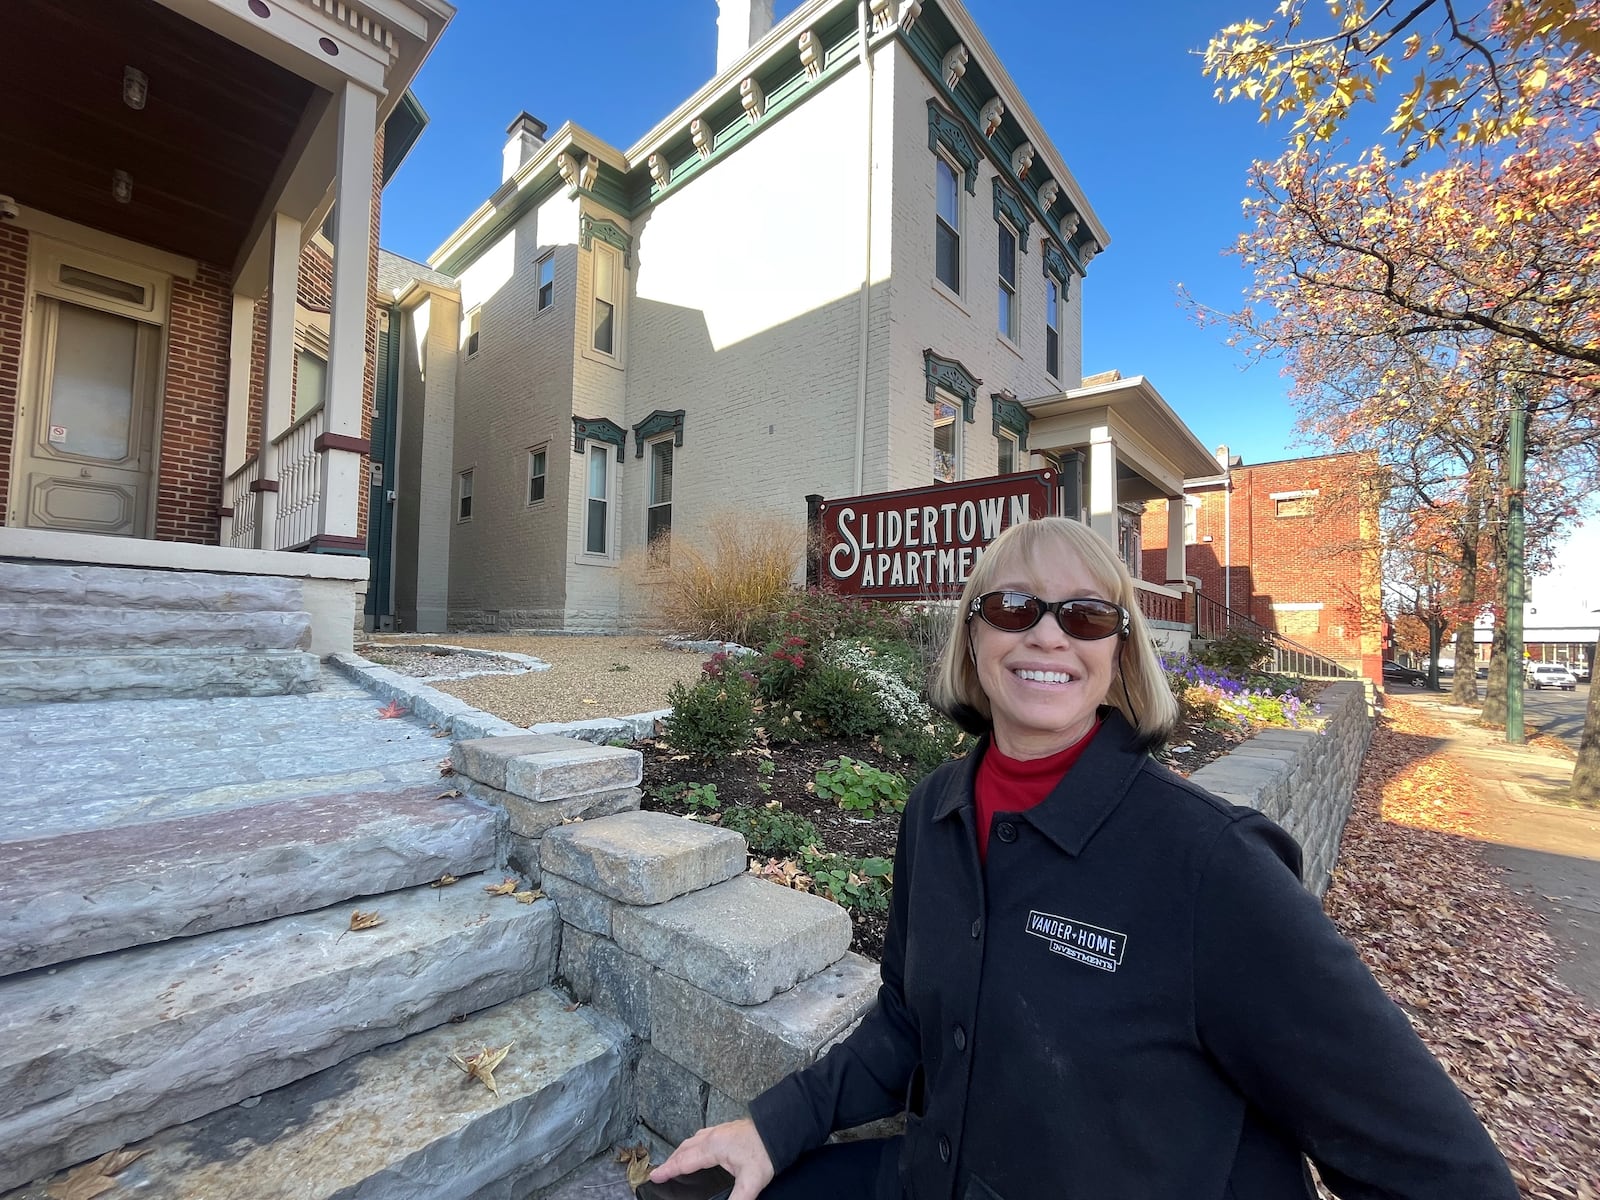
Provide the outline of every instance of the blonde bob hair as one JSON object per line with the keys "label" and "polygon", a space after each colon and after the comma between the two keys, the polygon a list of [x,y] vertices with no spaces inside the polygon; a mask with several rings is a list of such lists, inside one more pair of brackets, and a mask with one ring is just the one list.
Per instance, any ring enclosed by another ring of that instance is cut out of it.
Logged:
{"label": "blonde bob hair", "polygon": [[1049,559],[1074,558],[1083,567],[1101,598],[1113,600],[1129,614],[1129,633],[1120,646],[1110,690],[1103,702],[1118,709],[1138,734],[1141,746],[1156,746],[1165,741],[1177,724],[1178,710],[1138,604],[1134,583],[1123,563],[1100,536],[1080,522],[1062,517],[1046,517],[1011,525],[987,548],[962,590],[955,622],[930,679],[930,696],[935,706],[973,735],[992,731],[991,704],[981,685],[975,665],[969,617],[973,600],[995,589],[995,581],[1005,575],[1030,577],[1029,565]]}

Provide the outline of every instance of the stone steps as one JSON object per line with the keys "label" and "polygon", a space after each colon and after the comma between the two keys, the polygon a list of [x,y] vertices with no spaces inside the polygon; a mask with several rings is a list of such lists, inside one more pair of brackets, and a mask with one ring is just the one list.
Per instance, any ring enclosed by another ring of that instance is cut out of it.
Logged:
{"label": "stone steps", "polygon": [[447,873],[461,876],[489,869],[497,861],[498,812],[477,800],[441,794],[447,782],[378,791],[296,797],[160,820],[131,822],[0,843],[0,976],[129,947],[254,923],[433,881]]}
{"label": "stone steps", "polygon": [[[626,1080],[626,1032],[590,1008],[568,1011],[567,997],[547,989],[380,1048],[264,1095],[252,1106],[237,1105],[163,1132],[136,1147],[149,1152],[116,1177],[119,1187],[154,1200],[221,1200],[248,1195],[253,1200],[408,1200],[523,1197],[554,1182],[626,1136],[634,1121]],[[451,1064],[448,1056],[508,1045],[512,1048],[494,1074],[498,1096]],[[3,1200],[47,1200],[47,1186],[56,1179],[11,1192]]]}
{"label": "stone steps", "polygon": [[[553,974],[560,924],[553,904],[487,896],[479,880],[467,880],[445,889],[422,887],[377,897],[364,905],[384,918],[379,927],[350,932],[351,904],[72,962],[0,980],[0,1189],[10,1188],[313,1074],[372,1049],[544,987]],[[409,1116],[362,1104],[377,1138]],[[234,1186],[212,1194],[240,1195]]]}
{"label": "stone steps", "polygon": [[299,580],[277,577],[7,561],[0,572],[0,704],[117,698],[134,699],[228,695],[260,696],[308,691],[318,684],[317,659],[310,653],[312,621]]}

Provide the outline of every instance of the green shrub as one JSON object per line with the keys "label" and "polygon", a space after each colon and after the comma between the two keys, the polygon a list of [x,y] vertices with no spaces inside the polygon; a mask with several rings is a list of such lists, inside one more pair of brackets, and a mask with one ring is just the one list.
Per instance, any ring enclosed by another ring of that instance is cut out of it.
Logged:
{"label": "green shrub", "polygon": [[812,879],[812,890],[849,910],[880,913],[888,912],[891,895],[893,862],[881,857],[857,858],[828,853],[805,854],[801,863]]}
{"label": "green shrub", "polygon": [[816,727],[842,740],[866,739],[884,727],[886,720],[871,683],[847,667],[835,664],[822,664],[809,674],[794,696],[794,708]]}
{"label": "green shrub", "polygon": [[1206,665],[1240,678],[1246,678],[1270,657],[1272,648],[1263,637],[1245,630],[1230,629],[1226,634],[1199,644],[1192,652],[1194,658]]}
{"label": "green shrub", "polygon": [[840,808],[872,817],[881,812],[898,812],[904,809],[909,792],[906,782],[901,776],[884,771],[846,756],[830,760],[814,776],[814,789],[819,798],[833,800]]}
{"label": "green shrub", "polygon": [[775,801],[763,807],[734,806],[723,812],[720,823],[723,828],[734,830],[744,836],[752,854],[770,857],[797,857],[820,841],[820,834],[814,824],[802,816],[786,811],[779,802]]}
{"label": "green shrub", "polygon": [[693,685],[675,682],[669,687],[667,699],[673,710],[662,722],[664,738],[671,747],[679,752],[703,759],[711,759],[735,754],[752,746],[756,739],[754,699],[748,685],[739,677],[730,675],[722,678],[703,678]]}
{"label": "green shrub", "polygon": [[714,811],[721,807],[715,784],[694,782],[677,782],[661,788],[657,793],[659,798],[670,803],[681,803],[692,811]]}
{"label": "green shrub", "polygon": [[909,762],[913,779],[921,779],[946,762],[963,754],[970,748],[970,738],[952,722],[936,713],[932,719],[924,724],[891,726],[879,735],[879,744],[885,754]]}

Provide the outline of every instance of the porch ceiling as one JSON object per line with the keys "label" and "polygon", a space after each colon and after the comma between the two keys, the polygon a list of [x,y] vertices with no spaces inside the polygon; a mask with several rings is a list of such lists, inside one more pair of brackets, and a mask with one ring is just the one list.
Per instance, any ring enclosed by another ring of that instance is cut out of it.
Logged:
{"label": "porch ceiling", "polygon": [[[317,87],[152,0],[8,0],[6,69],[0,72],[0,111],[11,115],[0,124],[0,190],[27,206],[129,239],[231,269],[237,259]],[[133,66],[148,76],[148,102],[141,112],[129,108],[122,99],[124,67]],[[117,203],[111,190],[115,170],[127,171],[132,181],[131,203]]]}

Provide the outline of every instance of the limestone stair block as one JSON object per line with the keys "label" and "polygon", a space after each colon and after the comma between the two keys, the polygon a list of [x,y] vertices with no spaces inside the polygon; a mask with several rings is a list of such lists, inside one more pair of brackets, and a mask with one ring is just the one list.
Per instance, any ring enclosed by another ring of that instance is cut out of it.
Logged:
{"label": "limestone stair block", "polygon": [[[554,1183],[626,1137],[632,1123],[632,1105],[626,1089],[626,1034],[590,1008],[567,1013],[565,996],[546,989],[371,1051],[266,1094],[250,1107],[235,1105],[158,1134],[138,1146],[150,1152],[117,1176],[118,1194],[135,1194],[154,1200],[382,1200],[517,1200]],[[499,1095],[462,1073],[448,1058],[509,1045],[511,1049],[493,1073]],[[3,1200],[47,1200],[47,1186],[63,1183],[63,1175],[11,1193]]]}
{"label": "limestone stair block", "polygon": [[316,689],[319,678],[319,661],[308,652],[277,650],[247,652],[154,650],[142,653],[81,654],[73,652],[44,655],[0,654],[0,704],[118,699],[156,699],[297,694]]}
{"label": "limestone stair block", "polygon": [[0,602],[39,605],[63,605],[79,608],[202,610],[218,612],[297,612],[304,608],[301,581],[281,577],[28,562],[6,562],[0,570]]}
{"label": "limestone stair block", "polygon": [[97,607],[56,604],[24,604],[0,602],[0,651],[19,655],[82,654],[93,651],[198,650],[309,650],[311,643],[311,618],[308,612],[189,610]]}
{"label": "limestone stair block", "polygon": [[423,887],[376,897],[361,906],[383,918],[377,927],[351,932],[351,904],[91,958],[0,980],[0,1189],[10,1188],[292,1082],[374,1048],[539,989],[553,977],[559,923],[554,904],[488,896],[476,880],[444,888]]}
{"label": "limestone stair block", "polygon": [[830,901],[746,874],[652,907],[616,906],[611,915],[611,935],[619,947],[723,1000],[740,1005],[759,1005],[839,960],[849,948],[853,930],[846,911]]}
{"label": "limestone stair block", "polygon": [[319,909],[348,899],[414,887],[450,874],[461,876],[489,869],[496,861],[498,815],[493,807],[471,798],[442,796],[443,783],[330,795],[311,795],[161,820],[135,821],[0,843],[0,976],[129,947],[264,921],[282,915]]}
{"label": "limestone stair block", "polygon": [[545,875],[557,875],[624,904],[651,905],[727,880],[745,871],[748,850],[743,836],[714,826],[662,813],[638,811],[624,813],[551,829],[540,839],[540,864]]}
{"label": "limestone stair block", "polygon": [[511,757],[504,765],[504,790],[533,801],[551,802],[591,793],[637,787],[642,779],[642,753],[622,747],[598,746],[574,739],[558,738],[567,746]]}

